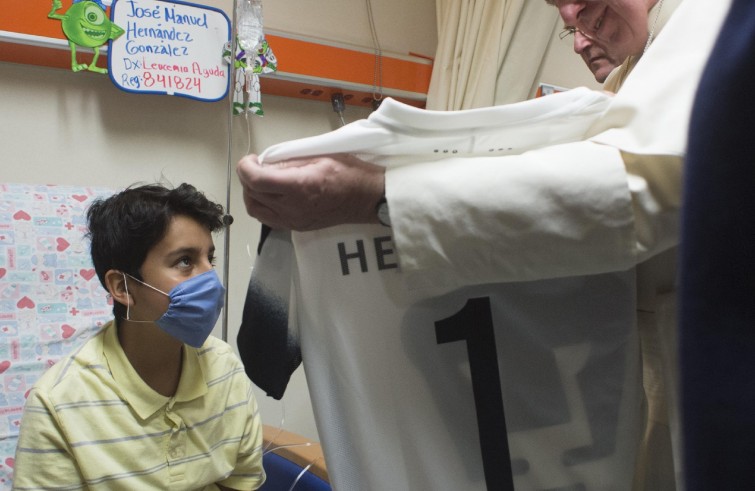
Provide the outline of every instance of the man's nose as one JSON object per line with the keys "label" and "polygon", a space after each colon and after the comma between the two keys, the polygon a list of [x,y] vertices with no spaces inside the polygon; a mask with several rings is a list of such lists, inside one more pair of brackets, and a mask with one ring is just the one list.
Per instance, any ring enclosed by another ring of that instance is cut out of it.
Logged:
{"label": "man's nose", "polygon": [[573,48],[576,54],[581,54],[593,44],[590,38],[585,35],[580,31],[575,31],[574,36]]}

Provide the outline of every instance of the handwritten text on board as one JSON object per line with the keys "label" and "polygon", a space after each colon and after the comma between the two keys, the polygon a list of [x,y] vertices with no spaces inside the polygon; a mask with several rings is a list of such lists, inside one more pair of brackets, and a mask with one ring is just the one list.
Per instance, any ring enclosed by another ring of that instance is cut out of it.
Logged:
{"label": "handwritten text on board", "polygon": [[227,94],[230,68],[222,58],[223,45],[230,39],[230,22],[225,13],[217,9],[180,2],[157,0],[118,0],[112,5],[111,16],[113,21],[126,32],[112,43],[108,56],[110,77],[119,88],[131,92],[158,93],[183,96],[202,100],[213,101],[221,99]]}

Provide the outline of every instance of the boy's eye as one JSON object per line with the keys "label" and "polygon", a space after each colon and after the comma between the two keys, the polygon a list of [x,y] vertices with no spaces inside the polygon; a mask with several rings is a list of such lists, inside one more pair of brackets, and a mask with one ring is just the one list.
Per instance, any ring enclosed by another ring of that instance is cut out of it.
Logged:
{"label": "boy's eye", "polygon": [[184,266],[190,266],[191,264],[191,260],[188,256],[184,256],[177,261],[177,265]]}

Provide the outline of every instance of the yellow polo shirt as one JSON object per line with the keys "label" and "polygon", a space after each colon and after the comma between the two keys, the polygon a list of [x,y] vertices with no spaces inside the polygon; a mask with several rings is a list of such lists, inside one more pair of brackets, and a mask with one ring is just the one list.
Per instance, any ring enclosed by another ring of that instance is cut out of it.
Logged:
{"label": "yellow polo shirt", "polygon": [[262,429],[251,385],[239,360],[229,345],[211,336],[199,350],[185,345],[181,378],[175,397],[166,397],[158,394],[141,379],[129,362],[119,343],[115,324],[110,322],[77,352],[55,364],[37,382],[27,398],[16,454],[14,474],[14,490],[60,489],[125,490],[184,490],[217,489],[215,483],[234,489],[256,489],[264,482],[265,476],[262,466]]}

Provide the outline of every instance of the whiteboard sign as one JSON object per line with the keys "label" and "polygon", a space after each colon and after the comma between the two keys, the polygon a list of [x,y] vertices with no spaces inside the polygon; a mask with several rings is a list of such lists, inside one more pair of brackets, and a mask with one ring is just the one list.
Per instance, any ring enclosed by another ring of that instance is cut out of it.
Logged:
{"label": "whiteboard sign", "polygon": [[207,101],[216,101],[224,98],[228,91],[230,66],[223,60],[223,47],[230,39],[230,21],[223,11],[215,8],[174,1],[152,0],[118,0],[111,6],[111,20],[126,32],[113,41],[109,49],[108,62],[110,77],[114,84],[123,90],[130,92],[177,95]]}

